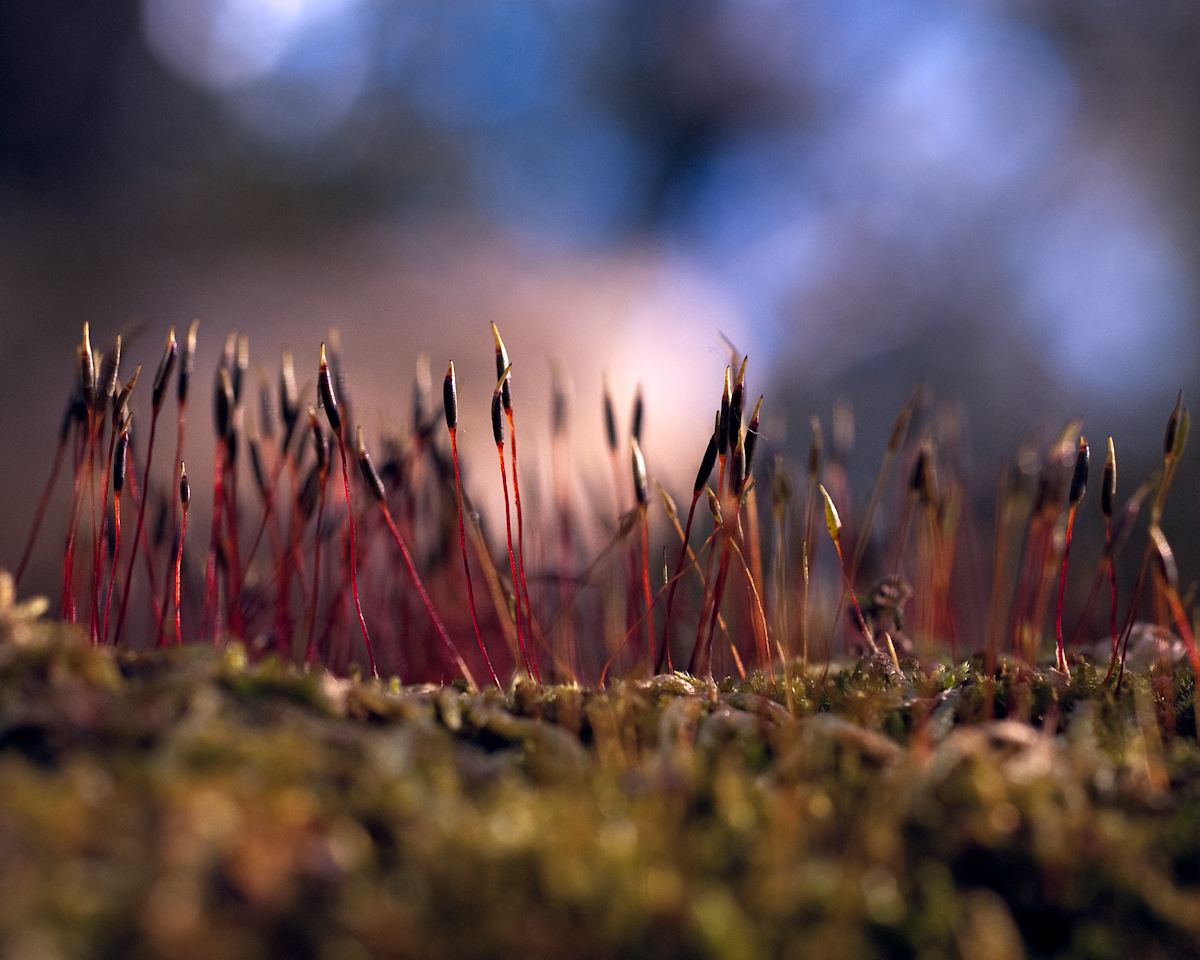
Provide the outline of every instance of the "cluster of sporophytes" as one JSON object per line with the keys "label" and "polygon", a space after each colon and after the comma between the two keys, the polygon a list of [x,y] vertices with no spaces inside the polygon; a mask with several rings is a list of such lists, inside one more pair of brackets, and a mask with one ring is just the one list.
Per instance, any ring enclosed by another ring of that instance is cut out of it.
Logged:
{"label": "cluster of sporophytes", "polygon": [[[778,454],[768,471],[755,463],[762,397],[747,419],[746,359],[733,352],[682,527],[673,498],[650,474],[642,449],[643,393],[635,395],[627,437],[621,438],[612,390],[606,382],[602,406],[614,504],[607,510],[574,497],[566,391],[557,378],[552,401],[552,509],[523,510],[511,361],[499,331],[492,327],[497,377],[490,410],[504,504],[504,541],[497,549],[461,480],[457,443],[459,409],[454,364],[448,365],[438,410],[425,361],[419,362],[410,431],[383,439],[378,469],[354,420],[336,332],[315,352],[315,389],[299,386],[292,354],[283,353],[276,390],[258,367],[258,404],[251,404],[249,339],[230,333],[213,380],[212,510],[207,545],[188,542],[193,482],[182,457],[198,330],[194,321],[181,343],[171,329],[153,382],[145,454],[132,441],[133,403],[140,367],[121,385],[121,337],[105,355],[93,349],[86,324],[54,464],[15,576],[19,585],[65,457],[70,453],[72,500],[63,553],[60,617],[83,626],[93,644],[140,650],[183,643],[241,641],[254,659],[267,654],[344,674],[353,664],[375,676],[505,687],[515,676],[602,686],[613,675],[632,677],[683,670],[702,679],[757,671],[784,679],[843,654],[885,659],[898,672],[903,658],[980,653],[987,674],[1006,656],[1025,669],[1037,666],[1053,619],[1055,670],[1065,674],[1082,637],[1094,638],[1097,601],[1108,593],[1107,679],[1120,687],[1131,641],[1150,647],[1150,662],[1186,652],[1194,670],[1200,663],[1161,514],[1189,431],[1181,396],[1168,420],[1162,469],[1120,506],[1116,498],[1116,452],[1109,438],[1099,500],[1106,537],[1094,584],[1074,631],[1064,640],[1063,603],[1073,530],[1088,480],[1089,446],[1073,421],[1043,455],[1026,449],[1000,486],[995,522],[991,589],[956,572],[980,538],[968,504],[956,435],[915,392],[896,419],[871,497],[858,523],[852,523],[845,463],[854,427],[847,409],[835,411],[832,455],[826,458],[816,417],[803,498],[795,508],[788,468]],[[1117,560],[1148,500],[1148,541],[1123,617],[1119,616]],[[156,429],[174,383],[177,440],[166,484],[153,470]],[[760,509],[758,491],[770,487],[770,509]],[[123,514],[133,513],[132,536],[123,536]],[[833,555],[817,530],[822,514]],[[1139,621],[1144,595],[1150,596],[1148,620]]]}
{"label": "cluster of sporophytes", "polygon": [[[200,544],[188,522],[195,483],[181,459],[197,324],[181,343],[170,334],[153,383],[144,453],[131,431],[137,371],[121,384],[119,341],[103,356],[84,337],[54,465],[15,577],[24,571],[64,462],[72,464],[58,618],[44,619],[45,601],[17,603],[14,577],[0,573],[0,941],[6,956],[430,956],[997,957],[1187,956],[1200,948],[1200,747],[1196,744],[1193,591],[1183,590],[1161,515],[1189,433],[1181,397],[1168,419],[1162,469],[1120,504],[1111,438],[1097,499],[1105,542],[1074,625],[1062,622],[1072,540],[1087,490],[1090,448],[1074,421],[1044,451],[1022,450],[999,486],[990,559],[970,509],[956,429],[915,393],[897,416],[871,496],[861,514],[850,502],[846,463],[854,425],[838,408],[827,455],[819,422],[800,485],[779,456],[762,468],[759,401],[746,419],[746,359],[731,356],[685,518],[646,464],[640,390],[623,439],[611,386],[601,398],[613,504],[600,507],[573,496],[567,391],[557,382],[551,406],[551,498],[520,496],[511,360],[497,330],[491,417],[505,511],[504,535],[492,538],[459,472],[459,397],[452,363],[437,405],[427,366],[419,363],[411,429],[382,441],[375,461],[355,420],[336,336],[314,351],[315,386],[302,386],[285,352],[277,383],[260,372],[253,416],[249,342],[231,334],[213,380],[212,524]],[[174,385],[175,458],[153,471],[155,429]],[[1146,547],[1124,582],[1116,564],[1145,515]],[[990,560],[991,577],[967,575],[969,554]]]}

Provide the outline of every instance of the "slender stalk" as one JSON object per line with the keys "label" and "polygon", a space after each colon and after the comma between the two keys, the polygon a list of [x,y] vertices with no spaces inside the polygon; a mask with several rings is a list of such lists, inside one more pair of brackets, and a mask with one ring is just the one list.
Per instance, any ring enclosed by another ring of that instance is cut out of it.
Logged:
{"label": "slender stalk", "polygon": [[[522,596],[524,604],[526,620],[532,644],[532,612],[524,567],[523,514],[520,493],[517,460],[517,442],[511,394],[511,365],[506,348],[494,321],[491,325],[494,338],[496,367],[499,385],[501,403],[509,429],[511,466],[514,498],[517,515],[517,574],[519,581],[514,576],[514,588],[516,592],[516,612],[519,631],[520,627]],[[536,655],[533,659],[536,670]]]}
{"label": "slender stalk", "polygon": [[[1166,497],[1185,446],[1189,428],[1189,414],[1182,406],[1182,390],[1169,417],[1164,439],[1164,464],[1158,486],[1151,504],[1150,521],[1151,542],[1147,545],[1122,630],[1122,646],[1116,688],[1119,693],[1122,684],[1128,645],[1139,606],[1141,590],[1151,555],[1155,549],[1153,534],[1158,530]],[[1112,673],[1113,665],[1111,661],[1105,679],[1107,685]]]}
{"label": "slender stalk", "polygon": [[816,544],[813,531],[814,504],[816,500],[822,449],[822,433],[819,419],[815,415],[811,417],[812,439],[809,451],[804,528],[801,563],[802,588],[800,621],[802,670],[806,673],[809,656],[809,639],[811,630],[810,615],[810,594],[811,568],[814,560]]}
{"label": "slender stalk", "polygon": [[[98,504],[99,496],[96,483],[96,460],[99,454],[104,418],[103,405],[97,412],[93,412],[91,422],[86,485],[90,505],[88,510],[93,560],[93,573],[90,585],[90,631],[93,643],[98,643],[99,625],[98,613],[99,601],[99,574],[101,551],[101,544],[96,515],[97,509],[104,510],[107,504]],[[107,488],[107,472],[105,472],[105,488]]]}
{"label": "slender stalk", "polygon": [[642,578],[644,594],[644,601],[647,613],[647,633],[646,637],[648,660],[653,665],[655,661],[654,654],[654,620],[651,602],[651,593],[648,560],[649,552],[648,529],[648,512],[644,506],[640,511],[642,542]]}
{"label": "slender stalk", "polygon": [[1056,612],[1056,665],[1061,672],[1068,672],[1068,667],[1064,649],[1062,631],[1062,609],[1066,575],[1074,523],[1078,505],[1085,493],[1088,473],[1089,449],[1085,438],[1080,436],[1073,477],[1069,494],[1069,507]]}
{"label": "slender stalk", "polygon": [[506,467],[504,458],[503,415],[502,393],[507,381],[507,366],[493,394],[491,412],[494,441],[496,445],[502,481],[502,488],[505,507],[506,532],[509,560],[514,592],[514,614],[518,643],[523,661],[529,675],[540,683],[540,675],[537,670],[536,659],[532,659],[525,645],[522,624],[519,582],[512,540],[512,526]]}
{"label": "slender stalk", "polygon": [[60,617],[70,623],[75,622],[74,575],[74,551],[80,512],[82,508],[81,498],[83,481],[84,457],[88,455],[90,447],[90,416],[87,429],[79,431],[73,467],[73,490],[72,505],[62,571],[62,601]]}
{"label": "slender stalk", "polygon": [[[205,589],[201,621],[201,638],[208,637],[215,617],[219,623],[219,599],[216,575],[216,564],[220,541],[220,535],[224,500],[223,487],[226,440],[222,437],[218,437],[214,450],[213,469],[213,506],[209,548],[206,559],[205,578]],[[213,630],[212,637],[214,644],[217,639],[217,630]]]}
{"label": "slender stalk", "polygon": [[661,673],[664,668],[671,672],[670,635],[670,626],[675,590],[686,560],[688,556],[688,546],[692,524],[697,504],[701,493],[697,491],[693,495],[683,534],[683,542],[675,572],[671,579],[667,597],[666,612],[664,618],[664,636],[658,660],[656,664],[656,673]]}
{"label": "slender stalk", "polygon": [[513,413],[511,406],[505,412],[509,427],[511,466],[513,485],[513,495],[517,516],[517,563],[519,579],[519,590],[517,596],[518,617],[520,614],[521,598],[523,594],[526,621],[532,639],[532,611],[524,567],[523,516],[517,467],[516,434]]}
{"label": "slender stalk", "polygon": [[507,546],[512,580],[514,587],[514,602],[513,615],[516,627],[518,642],[525,667],[531,678],[536,672],[525,645],[522,623],[518,574],[512,540],[512,528],[507,476],[502,444],[498,444],[497,447],[505,509]]}
{"label": "slender stalk", "polygon": [[[144,522],[145,510],[149,497],[149,478],[157,423],[164,392],[177,360],[178,348],[173,326],[168,333],[165,349],[155,379],[152,396],[152,416],[143,476],[141,500],[138,511],[133,542],[113,640],[114,645],[119,645],[122,630],[125,619],[132,582],[132,575]],[[156,592],[152,583],[151,592]]]}
{"label": "slender stalk", "polygon": [[121,542],[121,525],[120,510],[121,492],[117,490],[114,494],[114,548],[112,564],[109,575],[109,580],[104,603],[104,614],[101,638],[102,642],[107,643],[108,630],[113,588],[116,580],[117,566]]}
{"label": "slender stalk", "polygon": [[378,678],[378,672],[370,639],[362,609],[357,583],[357,565],[356,528],[350,492],[348,465],[343,425],[326,356],[325,344],[320,347],[318,378],[318,394],[331,429],[337,439],[340,457],[349,527],[349,570],[351,586],[355,607],[365,645],[372,676]]}
{"label": "slender stalk", "polygon": [[711,649],[726,582],[732,550],[732,531],[727,527],[723,532],[720,559],[712,596],[711,612],[700,659],[696,665],[695,671],[689,671],[708,678],[712,677],[712,664]]}
{"label": "slender stalk", "polygon": [[[453,362],[450,362],[443,386],[443,397],[447,427],[450,437],[455,480],[456,510],[460,535],[460,543],[472,622],[479,649],[491,678],[498,688],[502,686],[492,665],[479,628],[471,574],[466,550],[465,527],[463,519],[463,502],[457,444],[458,409],[456,383]],[[361,462],[366,455],[360,428],[357,435],[358,456]]]}
{"label": "slender stalk", "polygon": [[1062,611],[1068,562],[1076,510],[1074,505],[1069,510],[1066,530],[1064,550],[1056,608],[1056,668],[1062,672],[1068,672],[1068,667],[1065,652],[1062,631]]}
{"label": "slender stalk", "polygon": [[227,602],[227,628],[234,637],[243,639],[244,631],[241,596],[241,568],[239,542],[239,516],[237,487],[238,473],[236,466],[237,434],[235,425],[231,430],[226,449],[228,454],[224,462],[223,492],[226,500],[223,510],[227,552],[224,566]]}
{"label": "slender stalk", "polygon": [[[104,408],[111,402],[112,415],[110,429],[110,441],[104,475],[104,487],[100,505],[100,534],[95,546],[94,560],[93,609],[93,637],[96,642],[106,640],[108,611],[106,606],[104,616],[104,635],[100,634],[99,598],[102,592],[104,543],[107,535],[107,508],[109,493],[109,483],[114,480],[114,456],[118,435],[124,432],[128,394],[118,392],[122,337],[118,335],[111,350],[105,357],[102,373],[103,399],[97,394],[97,401],[101,414],[101,432]],[[112,564],[114,568],[118,560],[118,553],[114,548]],[[110,585],[113,576],[110,570]]]}
{"label": "slender stalk", "polygon": [[702,597],[696,637],[690,658],[687,673],[697,677],[705,659],[704,644],[704,625],[710,611],[713,595],[708,586],[713,583],[713,564],[717,554],[717,542],[724,537],[725,529],[719,498],[710,491],[708,495],[709,508],[714,520],[714,530],[708,541],[708,557],[702,577]]}
{"label": "slender stalk", "polygon": [[353,506],[351,501],[348,469],[344,437],[339,430],[338,435],[338,443],[341,462],[345,496],[347,505],[350,537],[349,541],[351,590],[368,657],[370,667],[373,677],[379,677],[371,643],[362,609],[357,582],[356,527],[353,514]]}
{"label": "slender stalk", "polygon": [[432,602],[417,571],[409,551],[395,523],[387,504],[383,485],[361,440],[361,431],[358,436],[358,462],[364,482],[381,511],[394,540],[401,553],[412,581],[445,648],[460,670],[470,689],[476,690],[477,686],[467,665],[455,647]]}
{"label": "slender stalk", "polygon": [[73,396],[67,407],[59,433],[59,439],[51,470],[35,513],[34,520],[14,576],[14,587],[18,587],[29,560],[60,470],[70,435],[72,425],[78,422],[77,399]]}
{"label": "slender stalk", "polygon": [[113,558],[110,570],[108,587],[105,599],[103,629],[101,640],[107,644],[109,618],[113,589],[116,578],[120,551],[121,529],[121,516],[120,509],[121,499],[127,467],[127,459],[129,439],[128,424],[126,424],[120,435],[116,449],[113,466],[114,512],[114,545]]}
{"label": "slender stalk", "polygon": [[[634,436],[630,440],[633,484],[640,519],[641,535],[641,570],[647,621],[646,650],[648,663],[653,668],[655,663],[654,650],[654,622],[651,599],[649,572],[648,505],[649,499],[646,467],[638,439]],[[640,414],[636,420],[640,421]]]}
{"label": "slender stalk", "polygon": [[[97,426],[96,412],[97,386],[95,362],[90,340],[89,324],[84,322],[82,343],[77,349],[79,386],[86,417],[87,430],[82,449],[83,460],[76,463],[73,510],[64,561],[62,608],[63,618],[75,623],[76,607],[74,584],[75,552],[77,533],[84,501],[88,491],[93,491],[93,474]],[[95,545],[95,518],[94,509],[89,511],[92,522],[93,545]],[[82,480],[80,476],[81,468],[86,471]]]}
{"label": "slender stalk", "polygon": [[[100,505],[101,519],[99,535],[94,546],[93,567],[93,579],[92,629],[93,643],[98,643],[106,638],[107,622],[104,627],[105,634],[101,634],[100,601],[103,591],[103,548],[107,533],[107,506],[109,494],[109,483],[114,471],[114,456],[116,449],[118,434],[123,431],[114,416],[110,429],[110,441],[104,473],[105,481]],[[114,549],[112,564],[114,568],[118,560],[118,552]],[[119,350],[120,337],[117,341]],[[104,619],[107,621],[107,610]],[[110,570],[110,584],[112,578]]]}
{"label": "slender stalk", "polygon": [[179,500],[181,508],[181,520],[179,540],[176,552],[174,570],[175,637],[177,646],[182,644],[181,616],[181,566],[190,498],[190,491],[184,462],[180,460]]}
{"label": "slender stalk", "polygon": [[919,388],[915,390],[897,416],[893,428],[867,509],[864,515],[851,560],[849,575],[852,582],[856,582],[857,574],[870,537],[875,515],[882,500],[894,461],[905,439],[919,393]]}
{"label": "slender stalk", "polygon": [[321,529],[326,499],[327,471],[321,470],[319,496],[314,536],[313,582],[307,618],[307,638],[305,650],[304,663],[309,664],[314,663],[317,658],[315,639],[315,621],[319,592],[322,536]]}
{"label": "slender stalk", "polygon": [[[849,594],[860,628],[873,653],[877,650],[872,633],[863,615],[849,577],[849,572],[840,545],[840,539],[842,524],[832,499],[823,485],[818,486],[824,501],[826,524],[838,558],[844,585],[844,591]],[[899,664],[895,663],[898,670]]]}
{"label": "slender stalk", "polygon": [[985,654],[985,672],[990,679],[994,676],[998,655],[998,639],[1003,612],[1007,607],[1007,580],[1005,573],[1007,565],[1011,523],[1015,507],[1015,493],[1012,478],[1018,476],[1016,467],[1012,467],[1012,473],[1007,476],[1002,475],[998,488],[995,510],[995,529],[993,547],[992,585],[988,613]]}

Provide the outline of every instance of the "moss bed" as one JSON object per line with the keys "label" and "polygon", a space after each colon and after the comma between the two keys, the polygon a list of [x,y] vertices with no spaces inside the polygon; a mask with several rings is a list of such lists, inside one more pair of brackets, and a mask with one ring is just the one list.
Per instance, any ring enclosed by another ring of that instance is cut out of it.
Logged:
{"label": "moss bed", "polygon": [[4,958],[481,957],[780,957],[849,958],[1184,957],[1200,953],[1200,753],[1195,738],[1191,673],[1127,675],[1119,696],[1103,685],[1103,669],[1077,660],[1068,679],[1002,669],[989,681],[974,664],[927,669],[906,662],[903,677],[863,663],[794,677],[791,691],[760,679],[714,685],[679,675],[621,682],[601,691],[517,683],[508,693],[347,681],[266,660],[250,665],[240,647],[193,647],[140,656],[91,647],[61,626],[9,616],[0,627],[0,936]]}

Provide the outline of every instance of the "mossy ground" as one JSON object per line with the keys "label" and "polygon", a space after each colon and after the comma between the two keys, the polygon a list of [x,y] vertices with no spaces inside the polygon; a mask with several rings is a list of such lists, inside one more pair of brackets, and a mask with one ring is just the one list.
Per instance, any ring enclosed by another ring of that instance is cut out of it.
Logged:
{"label": "mossy ground", "polygon": [[808,673],[787,690],[761,679],[713,686],[680,675],[621,682],[601,691],[519,684],[507,693],[341,681],[268,661],[248,665],[240,648],[196,647],[135,656],[90,647],[62,628],[39,622],[0,646],[0,932],[4,957],[317,957],[781,957],[848,958],[1183,957],[1200,953],[1200,751],[1195,740],[1191,674],[1127,676],[1119,698],[1080,660],[1068,681],[1004,670],[993,685],[972,664],[923,670],[910,661],[903,677],[862,665]]}

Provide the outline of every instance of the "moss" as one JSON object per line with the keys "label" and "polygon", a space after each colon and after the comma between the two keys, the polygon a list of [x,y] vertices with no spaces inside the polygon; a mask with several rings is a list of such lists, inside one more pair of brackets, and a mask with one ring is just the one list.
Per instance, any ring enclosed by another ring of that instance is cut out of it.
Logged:
{"label": "moss", "polygon": [[67,956],[545,956],[862,957],[975,956],[983,943],[1002,956],[1188,955],[1200,946],[1200,752],[1191,734],[1192,677],[1182,668],[1171,677],[1128,676],[1119,695],[1103,685],[1103,669],[1076,660],[1069,678],[1001,667],[984,677],[978,664],[903,664],[903,674],[862,663],[791,678],[795,715],[787,712],[782,681],[759,674],[717,688],[683,675],[617,683],[603,690],[517,684],[508,693],[338,680],[267,659],[250,665],[238,650],[201,647],[132,656],[94,648],[49,625],[31,643],[0,645],[0,913],[5,949]]}

